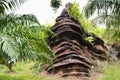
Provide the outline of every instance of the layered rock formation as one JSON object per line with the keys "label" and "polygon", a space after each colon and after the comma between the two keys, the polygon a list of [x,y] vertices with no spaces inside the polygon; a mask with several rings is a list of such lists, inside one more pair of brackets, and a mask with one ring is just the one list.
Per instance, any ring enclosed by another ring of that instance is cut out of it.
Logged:
{"label": "layered rock formation", "polygon": [[[53,59],[53,67],[50,67],[50,65],[47,69],[48,73],[58,74],[64,77],[65,76],[77,76],[88,77],[92,66],[94,65],[96,59],[105,60],[106,58],[104,42],[99,38],[97,37],[93,34],[89,34],[85,31],[81,25],[77,20],[70,16],[69,15],[67,11],[68,10],[70,9],[70,3],[68,3],[65,8],[62,12],[60,16],[57,17],[55,25],[50,29],[55,33],[55,35],[54,37],[50,37],[50,46],[52,50],[56,57],[56,59]],[[94,44],[89,43],[85,38],[91,36],[92,36],[94,41],[93,40]]]}

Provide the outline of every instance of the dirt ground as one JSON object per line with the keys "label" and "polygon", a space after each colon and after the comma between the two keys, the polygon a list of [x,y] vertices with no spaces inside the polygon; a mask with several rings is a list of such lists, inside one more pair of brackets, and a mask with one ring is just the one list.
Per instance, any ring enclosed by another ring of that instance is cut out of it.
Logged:
{"label": "dirt ground", "polygon": [[45,77],[46,77],[50,80],[97,80],[102,78],[103,74],[96,71],[97,72],[93,71],[92,71],[89,78],[85,77],[87,78],[83,77],[76,77],[72,76],[68,77],[60,77],[59,75],[49,74],[48,74],[44,71],[40,73],[40,76]]}

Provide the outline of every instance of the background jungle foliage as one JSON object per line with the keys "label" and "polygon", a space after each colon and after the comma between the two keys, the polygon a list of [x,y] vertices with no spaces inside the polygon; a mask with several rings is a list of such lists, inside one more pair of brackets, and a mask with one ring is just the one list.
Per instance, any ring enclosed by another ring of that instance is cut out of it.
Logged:
{"label": "background jungle foliage", "polygon": [[[83,10],[83,12],[81,13],[78,6],[80,5],[77,3],[73,2],[74,5],[72,5],[72,10],[71,12],[76,19],[79,20],[85,29],[88,28],[88,31],[89,29],[91,33],[91,29],[92,31],[93,29],[92,33],[93,32],[95,31],[96,35],[100,35],[99,34],[103,33],[104,34],[103,38],[109,42],[113,43],[116,42],[120,42],[120,22],[119,24],[120,18],[120,0],[88,0],[88,2]],[[55,0],[51,1],[51,7],[56,8],[54,9],[58,9],[62,4],[62,0]],[[87,21],[89,20],[84,18],[86,17],[89,18],[94,15],[97,14],[98,14],[96,18],[91,21]],[[98,26],[95,25],[97,24],[101,24],[106,26],[106,28],[104,29],[98,28]],[[101,32],[101,33],[99,33],[97,34],[96,31]],[[92,27],[96,26],[95,28]]]}
{"label": "background jungle foliage", "polygon": [[96,13],[98,14],[96,18],[94,20],[100,24],[105,24],[107,29],[105,30],[107,30],[106,33],[108,35],[104,37],[107,37],[108,36],[110,38],[107,38],[114,42],[120,42],[120,21],[119,23],[120,19],[120,0],[88,0],[88,2],[84,10],[85,16],[88,18],[95,14]]}
{"label": "background jungle foliage", "polygon": [[[25,0],[0,0],[0,35],[0,64],[6,65],[10,70],[11,71],[12,71],[12,67],[13,63],[17,62],[18,61],[36,61],[37,63],[38,64],[42,66],[47,63],[51,64],[51,59],[49,58],[54,57],[54,56],[51,51],[46,41],[48,36],[52,36],[53,34],[48,28],[40,24],[35,16],[31,14],[23,14],[25,15],[14,14],[14,11],[18,8],[19,8],[21,4],[25,2]],[[10,12],[8,15],[7,11],[11,11]]]}
{"label": "background jungle foliage", "polygon": [[[31,67],[33,66],[38,69],[38,68],[43,69],[45,64],[47,63],[52,64],[51,61],[51,57],[55,57],[51,51],[47,43],[47,39],[49,35],[50,36],[55,35],[49,29],[51,25],[47,24],[43,25],[40,24],[35,16],[31,14],[23,14],[25,15],[14,14],[14,11],[20,7],[26,0],[0,0],[0,80],[8,80],[8,78],[11,80],[29,80],[33,78],[37,80],[41,79],[45,80],[49,80],[47,78],[43,78],[38,76],[38,73],[35,77],[36,73],[31,72]],[[97,35],[99,37],[105,40],[106,43],[109,43],[120,42],[120,25],[119,21],[120,17],[120,0],[89,0],[89,1],[82,13],[79,9],[79,5],[77,2],[73,2],[70,11],[68,11],[70,15],[77,19],[88,33],[93,33]],[[60,0],[51,0],[51,8],[52,6],[55,10],[58,8],[62,5],[62,1]],[[112,74],[107,76],[112,76],[113,71],[117,71],[119,69],[114,69],[114,67],[112,66],[106,65],[107,67],[109,66],[109,68],[103,70],[105,75],[110,74],[108,73]],[[88,20],[87,18],[89,17],[93,15],[96,11],[99,15],[93,20]],[[101,28],[97,25],[96,21],[100,24],[105,24],[107,28]],[[12,75],[8,73],[10,72],[9,71],[13,71],[16,73]],[[108,79],[106,80],[110,80],[112,79],[103,78],[103,80]],[[2,65],[6,65],[9,69],[9,70],[8,69],[4,66]],[[88,39],[92,41],[92,38]],[[119,75],[119,72],[115,73]],[[9,14],[6,12],[10,12]],[[85,16],[87,17],[86,19]],[[12,64],[15,63],[17,64]],[[21,75],[24,74],[26,75]]]}

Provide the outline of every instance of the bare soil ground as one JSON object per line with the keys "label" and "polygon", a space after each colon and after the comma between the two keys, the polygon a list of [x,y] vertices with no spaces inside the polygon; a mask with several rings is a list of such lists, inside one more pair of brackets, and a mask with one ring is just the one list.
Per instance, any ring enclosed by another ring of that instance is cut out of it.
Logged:
{"label": "bare soil ground", "polygon": [[52,74],[48,74],[46,73],[48,72],[44,71],[40,73],[40,76],[45,77],[46,77],[50,80],[98,80],[102,78],[103,74],[99,72],[95,71],[92,71],[89,78],[85,77],[77,77],[73,76],[65,77],[61,77],[58,75]]}

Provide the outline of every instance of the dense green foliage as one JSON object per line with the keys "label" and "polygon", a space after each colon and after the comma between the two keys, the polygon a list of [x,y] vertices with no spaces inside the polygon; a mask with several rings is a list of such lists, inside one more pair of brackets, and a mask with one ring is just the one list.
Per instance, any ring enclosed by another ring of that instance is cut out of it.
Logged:
{"label": "dense green foliage", "polygon": [[79,3],[75,2],[74,1],[71,5],[69,12],[68,10],[69,15],[73,17],[80,22],[83,27],[87,30],[89,24],[86,19],[85,19],[80,11],[79,7]]}
{"label": "dense green foliage", "polygon": [[[111,63],[108,63],[108,62],[104,63],[104,65],[103,65],[102,73],[103,73],[103,76],[102,79],[100,79],[100,80],[120,80],[120,76],[119,75],[120,75],[120,71],[119,71],[120,70],[120,62],[119,61],[116,61],[116,62],[111,62]],[[98,80],[99,80],[99,79]]]}
{"label": "dense green foliage", "polygon": [[27,0],[0,0],[0,14],[6,13],[6,11],[10,10],[14,11],[18,8],[19,8],[20,5],[26,1]]}
{"label": "dense green foliage", "polygon": [[103,1],[99,0],[89,0],[88,4],[86,5],[85,12],[86,16],[89,17],[94,14],[97,9],[98,17],[101,18],[102,21],[106,23],[105,24],[108,26],[106,27],[119,27],[120,25],[119,21],[120,19],[120,0],[101,0]]}
{"label": "dense green foliage", "polygon": [[[51,60],[54,56],[54,55],[48,45],[49,44],[48,40],[48,36],[52,36],[54,35],[49,29],[51,25],[47,25],[47,27],[43,25],[40,25],[40,24],[37,19],[34,15],[28,14],[23,15],[13,14],[14,11],[19,8],[21,4],[28,0],[0,0],[0,49],[0,80],[49,80],[46,78],[40,77],[38,73],[34,72],[34,68],[37,68],[37,72],[39,67],[40,70],[46,67],[44,67],[45,65],[43,64],[52,64]],[[109,42],[116,42],[116,41],[120,42],[120,25],[119,21],[120,17],[120,1],[118,0],[112,1],[114,0],[103,0],[101,3],[101,0],[90,0],[87,7],[86,6],[85,10],[87,17],[91,16],[97,9],[98,11],[99,16],[94,20],[97,20],[104,23],[109,27],[106,32],[106,29],[99,28],[95,23],[93,19],[93,21],[88,20],[84,17],[83,13],[80,12],[79,8],[79,4],[75,2],[71,5],[71,9],[72,10],[68,11],[69,15],[77,19],[88,33],[93,33]],[[120,79],[119,74],[120,76],[119,68],[119,64],[114,64],[110,66],[108,65],[103,65],[105,66],[103,69],[103,74],[106,76],[103,76],[102,80],[118,80]],[[61,4],[61,0],[51,0],[51,6],[55,9],[59,8]],[[14,73],[9,73],[9,71],[6,67],[1,65],[6,65],[9,69],[13,66]],[[92,37],[89,37],[85,39],[89,41],[90,42],[94,41]],[[6,12],[8,11],[12,12],[9,14]],[[34,66],[33,69],[30,67]],[[15,63],[17,64],[12,64]]]}
{"label": "dense green foliage", "polygon": [[61,0],[51,0],[51,6],[54,10],[58,9],[61,5]]}
{"label": "dense green foliage", "polygon": [[[0,60],[1,62],[5,61],[6,62],[16,62],[18,60],[36,60],[34,61],[39,60],[37,61],[42,60],[41,62],[46,63],[46,62],[50,62],[50,57],[52,57],[54,56],[51,51],[46,42],[46,37],[47,39],[48,35],[52,35],[52,32],[48,29],[43,26],[42,26],[38,23],[36,18],[34,17],[36,16],[30,15],[24,15],[19,17],[15,16],[7,15],[8,16],[6,17],[1,20],[5,22],[3,23],[3,25],[1,22],[1,27],[0,31],[1,29],[0,40],[1,38],[0,44],[1,48],[0,49],[0,55],[1,53]],[[7,17],[7,20],[6,22],[3,19],[6,19]],[[4,24],[4,23],[8,23],[6,24]]]}
{"label": "dense green foliage", "polygon": [[44,64],[49,63],[51,64],[51,62],[50,58],[54,56],[49,47],[47,43],[47,40],[48,36],[52,36],[53,34],[47,27],[40,25],[40,24],[35,16],[30,14],[20,15],[16,15],[12,13],[7,14],[5,11],[7,10],[11,10],[12,11],[20,6],[24,1],[22,0],[13,0],[9,1],[3,0],[0,2],[0,8],[2,8],[4,9],[0,11],[0,33],[0,64],[6,65],[12,72],[12,64],[18,61],[28,61],[32,60],[33,61],[37,61],[37,64],[41,65],[41,68]]}
{"label": "dense green foliage", "polygon": [[0,65],[0,80],[50,80],[48,78],[40,76],[38,72],[37,70],[37,72],[30,68],[35,65],[34,64],[33,62],[19,62],[17,63],[14,65],[13,64],[13,68],[15,72],[13,73],[9,73],[9,70],[4,66]]}
{"label": "dense green foliage", "polygon": [[99,28],[96,24],[91,21],[86,19],[83,14],[83,12],[82,14],[79,8],[79,3],[75,2],[73,2],[71,6],[71,9],[68,11],[69,15],[73,17],[77,20],[78,20],[82,27],[89,33],[93,33],[97,35],[98,37],[102,37],[103,32],[104,34],[104,29]]}
{"label": "dense green foliage", "polygon": [[100,36],[103,36],[101,38],[105,40],[107,44],[108,43],[112,43],[110,44],[115,43],[120,43],[120,35],[119,37],[120,33],[116,30],[112,29],[101,29],[103,31],[104,30],[104,34]]}
{"label": "dense green foliage", "polygon": [[86,6],[84,11],[85,15],[85,16],[89,17],[93,15],[95,14],[93,13],[97,13],[98,14],[96,18],[93,20],[100,23],[101,25],[101,23],[106,25],[107,29],[108,27],[110,32],[107,32],[111,34],[110,36],[109,36],[111,40],[111,37],[114,41],[115,43],[115,41],[120,42],[120,36],[119,38],[120,30],[120,21],[119,23],[120,19],[120,0],[89,0]]}

